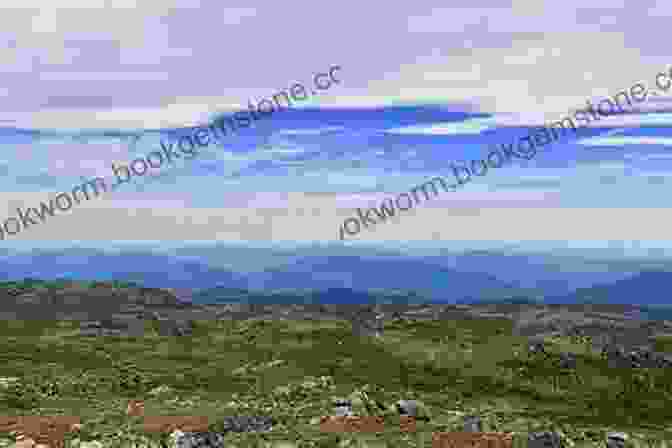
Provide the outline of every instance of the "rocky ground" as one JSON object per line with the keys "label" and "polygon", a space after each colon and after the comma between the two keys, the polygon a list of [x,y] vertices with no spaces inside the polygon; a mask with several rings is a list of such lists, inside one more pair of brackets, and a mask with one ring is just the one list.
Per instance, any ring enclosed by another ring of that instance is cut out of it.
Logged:
{"label": "rocky ground", "polygon": [[432,304],[406,305],[391,304],[367,305],[268,305],[223,304],[197,307],[194,314],[206,310],[219,319],[235,319],[258,318],[294,320],[310,319],[317,320],[344,319],[352,321],[356,331],[360,331],[364,334],[372,334],[381,330],[384,323],[399,320],[509,319],[514,323],[514,333],[531,339],[561,336],[591,336],[594,348],[599,349],[609,345],[616,345],[628,350],[639,348],[653,348],[655,340],[660,337],[672,336],[672,321],[654,321],[638,319],[638,308],[633,306],[609,305],[545,305],[491,304],[461,305]]}
{"label": "rocky ground", "polygon": [[[136,394],[160,409],[218,409],[233,405],[238,417],[217,416],[219,435],[175,435],[173,446],[193,446],[202,439],[217,447],[233,433],[254,431],[257,426],[266,430],[272,415],[285,437],[295,426],[304,432],[315,426],[313,419],[325,414],[346,415],[352,411],[346,398],[329,412],[325,402],[377,383],[387,400],[411,403],[419,397],[433,409],[438,428],[468,431],[488,430],[527,431],[528,447],[555,447],[563,440],[611,440],[609,447],[623,446],[626,436],[617,434],[622,428],[632,435],[645,428],[672,431],[662,412],[672,400],[670,345],[664,341],[672,341],[672,322],[638,320],[636,306],[479,304],[475,305],[267,305],[236,303],[197,306],[181,302],[172,291],[98,284],[93,287],[18,289],[0,292],[0,318],[8,320],[0,346],[0,377],[14,377],[21,387],[7,383],[9,412],[49,415],[67,413],[66,408],[82,409],[91,426],[119,430],[117,410],[124,401],[119,394]],[[627,369],[606,370],[599,361],[600,354],[613,366]],[[31,320],[51,321],[43,327],[20,323]],[[100,411],[113,417],[98,421],[94,416]],[[516,345],[521,339],[524,353],[519,353]],[[44,366],[46,373],[35,373]]]}
{"label": "rocky ground", "polygon": [[638,307],[625,305],[544,305],[499,303],[460,305],[434,304],[412,304],[342,305],[326,304],[276,305],[241,303],[223,303],[215,305],[195,305],[180,300],[173,290],[135,287],[114,288],[110,283],[99,282],[92,288],[73,284],[65,288],[55,289],[0,291],[0,319],[49,319],[82,321],[81,334],[89,336],[115,335],[140,336],[146,329],[145,322],[151,321],[155,332],[165,336],[191,335],[192,321],[210,319],[227,320],[264,319],[291,320],[323,320],[343,319],[351,321],[354,333],[363,336],[379,336],[385,323],[398,320],[508,319],[512,321],[515,334],[528,337],[533,341],[540,338],[571,336],[588,336],[595,350],[603,350],[615,356],[636,352],[655,352],[655,341],[672,335],[672,321],[645,321],[638,318]]}
{"label": "rocky ground", "polygon": [[672,322],[643,320],[638,318],[638,307],[625,305],[548,305],[495,303],[462,305],[432,304],[412,304],[342,305],[326,304],[276,305],[241,303],[223,303],[215,305],[195,305],[180,300],[173,290],[135,287],[114,288],[110,283],[99,282],[92,288],[73,284],[65,288],[55,289],[4,291],[0,296],[0,319],[49,319],[82,321],[80,333],[85,336],[117,335],[122,336],[142,336],[147,329],[146,321],[152,321],[151,328],[161,336],[182,336],[191,334],[194,321],[207,319],[228,320],[263,319],[320,321],[342,319],[351,321],[354,335],[379,337],[385,323],[397,320],[507,319],[513,321],[513,333],[535,340],[562,336],[589,337],[594,350],[602,351],[614,358],[625,360],[635,357],[631,364],[635,367],[647,362],[659,367],[672,365],[672,358],[663,358],[652,355],[656,350],[655,343],[662,338],[672,337]]}

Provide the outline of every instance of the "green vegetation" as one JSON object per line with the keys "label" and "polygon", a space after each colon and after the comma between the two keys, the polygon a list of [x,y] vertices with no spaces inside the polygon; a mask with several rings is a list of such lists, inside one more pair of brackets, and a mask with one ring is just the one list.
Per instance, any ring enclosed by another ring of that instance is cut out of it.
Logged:
{"label": "green vegetation", "polygon": [[[557,368],[553,358],[529,357],[525,352],[525,340],[512,335],[510,321],[473,320],[389,323],[380,341],[355,338],[346,321],[308,322],[248,320],[244,321],[198,321],[192,337],[158,337],[149,321],[145,338],[79,337],[78,322],[10,321],[0,327],[0,378],[18,378],[0,383],[0,415],[75,415],[83,418],[83,439],[126,440],[139,436],[138,421],[124,416],[128,399],[145,400],[147,415],[208,415],[213,422],[220,416],[239,414],[273,415],[279,423],[270,434],[229,434],[226,438],[250,447],[260,440],[286,440],[300,442],[307,446],[331,446],[340,437],[320,433],[317,417],[331,413],[332,397],[344,397],[356,390],[369,389],[370,395],[388,405],[401,398],[422,400],[431,410],[433,421],[422,428],[426,435],[434,431],[460,430],[463,414],[481,415],[488,431],[510,431],[521,433],[537,430],[557,430],[578,446],[597,446],[607,431],[621,431],[655,440],[672,440],[672,375],[659,370],[610,369],[605,362],[577,341],[555,339],[549,342],[552,353],[574,347],[578,360],[576,374]],[[417,446],[417,436],[398,432],[391,424],[390,431],[377,438],[387,440],[390,448]],[[432,437],[424,437],[428,447]]]}
{"label": "green vegetation", "polygon": [[661,336],[657,337],[654,343],[654,350],[665,353],[672,353],[672,335],[668,336]]}

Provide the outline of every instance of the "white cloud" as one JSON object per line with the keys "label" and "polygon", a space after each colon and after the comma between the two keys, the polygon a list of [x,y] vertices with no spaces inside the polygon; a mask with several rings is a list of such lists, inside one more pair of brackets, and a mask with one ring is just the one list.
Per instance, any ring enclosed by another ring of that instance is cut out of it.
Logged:
{"label": "white cloud", "polygon": [[633,136],[619,136],[617,137],[597,137],[581,140],[576,143],[586,146],[617,146],[622,147],[626,145],[649,145],[672,146],[672,137],[655,137]]}
{"label": "white cloud", "polygon": [[164,72],[113,72],[109,73],[99,72],[44,72],[40,75],[42,80],[49,81],[131,81],[165,81],[169,79],[169,75]]}
{"label": "white cloud", "polygon": [[454,135],[479,134],[486,130],[493,129],[497,126],[495,118],[489,117],[488,118],[472,119],[458,122],[436,123],[429,125],[418,125],[389,129],[384,132],[394,134],[427,135]]}
{"label": "white cloud", "polygon": [[[344,65],[344,84],[318,101],[322,104],[379,104],[393,100],[447,100],[480,105],[483,110],[502,112],[543,112],[562,113],[601,91],[607,94],[656,73],[666,58],[666,49],[650,31],[645,7],[616,7],[613,2],[584,3],[577,0],[567,3],[517,1],[479,2],[461,2],[448,8],[437,2],[388,6],[385,21],[378,24],[376,42],[369,38],[371,22],[379,13],[379,8],[349,1],[337,6],[321,5],[322,14],[309,21],[298,22],[294,12],[310,5],[297,0],[292,8],[279,4],[225,6],[217,1],[124,2],[56,0],[45,2],[32,0],[1,6],[0,22],[4,35],[13,37],[18,47],[0,54],[5,73],[33,73],[30,77],[5,82],[11,92],[34,93],[35,101],[85,81],[98,84],[120,103],[135,101],[150,109],[172,97],[190,95],[202,97],[226,95],[226,102],[247,101],[249,90],[265,93],[336,62]],[[32,105],[31,95],[13,96],[5,99],[2,107],[10,113]],[[654,8],[669,16],[670,7],[657,3]],[[168,73],[168,80],[163,82],[159,73]],[[343,33],[342,23],[348,23],[347,33]],[[144,81],[134,87],[131,80]],[[350,5],[359,12],[354,17]],[[376,43],[387,42],[383,49]]]}

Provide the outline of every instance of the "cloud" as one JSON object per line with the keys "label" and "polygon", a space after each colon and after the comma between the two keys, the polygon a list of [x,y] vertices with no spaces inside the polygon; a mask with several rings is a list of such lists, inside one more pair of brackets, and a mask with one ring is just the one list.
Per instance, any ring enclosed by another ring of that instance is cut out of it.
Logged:
{"label": "cloud", "polygon": [[[338,237],[338,226],[345,218],[352,217],[354,211],[349,208],[334,208],[332,202],[323,196],[317,200],[308,200],[303,194],[289,196],[289,205],[284,208],[236,208],[218,209],[177,207],[132,209],[91,207],[94,202],[84,203],[71,213],[59,215],[19,233],[11,240],[100,240],[103,234],[107,240],[155,240],[178,241],[193,240],[250,241],[335,241]],[[672,218],[670,209],[658,208],[639,208],[636,212],[637,227],[632,227],[633,211],[628,208],[560,208],[549,206],[511,208],[459,206],[448,208],[420,207],[406,213],[399,219],[360,234],[362,240],[374,241],[479,240],[637,240],[644,234],[650,239],[664,239],[669,233],[666,223]]]}
{"label": "cloud", "polygon": [[496,121],[494,117],[487,118],[469,119],[470,120],[442,123],[433,123],[429,125],[418,125],[389,129],[385,130],[386,133],[395,134],[426,135],[453,135],[480,134],[484,131],[496,128]]}
{"label": "cloud", "polygon": [[[580,140],[576,143],[585,146],[612,146],[625,147],[625,145],[647,145],[668,146],[672,146],[672,138],[670,137],[631,136],[619,136],[615,137],[596,137]],[[669,115],[670,122],[672,123],[672,114]]]}
{"label": "cloud", "polygon": [[[201,123],[218,112],[247,107],[248,98],[264,98],[333,64],[341,64],[343,83],[313,102],[323,107],[431,103],[462,111],[494,113],[495,119],[410,128],[391,122],[397,133],[460,135],[481,132],[494,126],[545,123],[584,105],[586,98],[609,97],[641,80],[651,84],[658,72],[668,68],[669,45],[652,30],[665,28],[672,12],[670,3],[642,1],[631,6],[610,0],[556,2],[525,0],[457,0],[448,7],[437,1],[387,4],[382,18],[379,4],[350,1],[320,4],[299,0],[291,5],[272,3],[257,7],[214,0],[186,1],[27,0],[0,5],[0,58],[3,67],[1,119],[14,120],[16,127],[48,129],[152,129]],[[77,239],[182,240],[205,239],[249,240],[336,239],[338,222],[352,214],[352,198],[335,193],[355,191],[368,200],[384,187],[401,191],[414,185],[408,172],[420,152],[408,152],[383,167],[365,165],[374,154],[389,156],[397,147],[373,148],[364,154],[328,153],[317,144],[302,146],[284,140],[307,141],[340,130],[327,124],[316,130],[302,122],[263,148],[245,140],[245,152],[209,150],[188,166],[162,168],[155,186],[147,176],[103,200],[93,201],[22,234],[20,238]],[[666,170],[607,166],[599,145],[614,145],[640,164],[666,161],[654,145],[670,143],[662,135],[628,136],[603,135],[581,141],[581,151],[567,144],[577,157],[533,162],[562,165],[557,173],[517,178],[526,171],[512,167],[474,182],[465,191],[416,209],[397,224],[387,224],[361,237],[376,239],[593,239],[668,236],[664,211],[642,208],[633,227],[631,205],[668,205],[658,182]],[[82,176],[109,175],[111,162],[125,162],[158,148],[155,134],[130,152],[126,142],[100,138],[5,141],[3,159],[5,190],[36,190],[1,195],[5,206],[20,199],[35,205],[57,188],[68,189]],[[632,114],[603,119],[593,126],[659,126],[671,123],[672,100],[659,96],[639,105]],[[324,188],[323,196],[292,192],[308,186]],[[622,207],[592,211],[578,207],[597,203]],[[648,154],[636,155],[632,145],[648,146]],[[509,191],[488,191],[500,185]],[[147,196],[130,198],[138,190]]]}
{"label": "cloud", "polygon": [[[167,104],[193,104],[206,113],[216,104],[245,104],[249,97],[265,95],[332,64],[345,66],[343,85],[320,100],[321,104],[377,105],[393,101],[415,101],[460,102],[486,111],[564,113],[600,90],[608,93],[655,74],[666,63],[667,48],[651,34],[645,7],[622,7],[603,2],[587,5],[577,0],[566,3],[515,1],[470,2],[448,8],[439,2],[388,5],[385,18],[376,25],[377,40],[370,39],[371,22],[380,15],[379,7],[349,0],[338,5],[323,4],[315,20],[298,22],[295,9],[272,3],[256,8],[207,0],[191,3],[175,0],[164,2],[80,2],[60,0],[44,3],[31,2],[1,6],[0,22],[6,39],[17,43],[0,51],[8,94],[1,107],[8,113],[25,112],[30,114],[61,105],[84,106],[87,102],[77,96],[113,97],[118,114],[107,116],[101,113],[110,106],[101,101],[87,103],[93,108],[80,116],[68,107],[37,123],[78,128],[95,116],[95,122],[113,127],[116,120],[128,127],[121,115],[134,109],[150,111],[143,120],[154,123]],[[670,15],[670,7],[651,3],[661,15],[660,20]],[[296,7],[314,8],[314,4],[299,1]],[[51,95],[58,97],[52,103],[43,101]],[[602,63],[595,64],[595,54],[601,55]],[[348,33],[344,33],[341,24],[348,23]]]}

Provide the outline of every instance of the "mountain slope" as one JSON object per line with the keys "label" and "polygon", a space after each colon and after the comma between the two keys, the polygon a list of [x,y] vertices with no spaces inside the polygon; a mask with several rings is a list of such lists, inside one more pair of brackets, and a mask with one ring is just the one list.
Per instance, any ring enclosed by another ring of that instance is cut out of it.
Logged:
{"label": "mountain slope", "polygon": [[583,303],[587,302],[621,304],[667,305],[672,304],[672,298],[668,292],[672,286],[672,272],[655,270],[641,272],[629,278],[617,280],[607,284],[598,285],[586,288],[580,288],[570,294],[564,296],[548,297],[544,301],[554,303]]}

